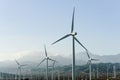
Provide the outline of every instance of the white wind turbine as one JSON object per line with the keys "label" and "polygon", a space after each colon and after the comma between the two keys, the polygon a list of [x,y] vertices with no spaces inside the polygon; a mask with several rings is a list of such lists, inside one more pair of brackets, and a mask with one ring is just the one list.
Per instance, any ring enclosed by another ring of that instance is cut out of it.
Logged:
{"label": "white wind turbine", "polygon": [[52,66],[48,66],[52,68],[52,75],[51,80],[54,80],[54,73],[55,63],[58,61],[54,60],[52,64]]}
{"label": "white wind turbine", "polygon": [[22,65],[16,60],[14,61],[16,62],[18,66],[17,71],[17,75],[19,70],[19,80],[21,80],[21,71],[22,67],[26,66],[26,64]]}
{"label": "white wind turbine", "polygon": [[58,66],[57,73],[58,80],[60,80],[60,70],[61,72],[60,66]]}
{"label": "white wind turbine", "polygon": [[107,80],[110,80],[108,78],[109,76],[109,72],[110,64],[107,64]]}
{"label": "white wind turbine", "polygon": [[72,80],[75,80],[76,77],[75,72],[75,41],[77,41],[81,46],[87,50],[79,41],[75,36],[77,35],[77,32],[73,32],[74,28],[74,19],[75,7],[73,10],[72,23],[71,28],[71,32],[58,40],[53,43],[52,44],[52,45],[68,37],[72,36],[72,46],[73,50],[72,63]]}
{"label": "white wind turbine", "polygon": [[54,80],[54,73],[55,63],[58,61],[54,60],[53,62],[52,69],[52,80]]}
{"label": "white wind turbine", "polygon": [[91,58],[89,54],[88,55],[88,51],[87,50],[87,55],[89,59],[87,63],[88,65],[89,63],[89,80],[91,80],[91,69],[92,61],[98,61],[98,59],[95,59]]}
{"label": "white wind turbine", "polygon": [[44,46],[45,52],[45,57],[38,65],[38,66],[43,62],[46,60],[46,80],[48,80],[48,60],[54,61],[56,61],[48,57],[47,53],[46,46]]}

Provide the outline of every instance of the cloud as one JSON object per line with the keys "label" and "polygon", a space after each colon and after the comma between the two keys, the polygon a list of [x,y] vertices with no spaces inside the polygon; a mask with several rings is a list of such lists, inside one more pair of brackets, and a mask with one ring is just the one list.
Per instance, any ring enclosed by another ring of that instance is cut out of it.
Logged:
{"label": "cloud", "polygon": [[0,53],[0,61],[11,60],[18,59],[24,56],[29,54],[29,51],[20,51],[22,52],[10,53]]}

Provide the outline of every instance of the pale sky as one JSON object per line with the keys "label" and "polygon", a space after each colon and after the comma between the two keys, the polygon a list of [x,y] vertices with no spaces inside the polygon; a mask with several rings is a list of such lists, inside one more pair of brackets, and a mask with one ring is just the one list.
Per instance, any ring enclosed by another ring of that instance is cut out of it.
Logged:
{"label": "pale sky", "polygon": [[[71,38],[66,39],[52,46],[50,44],[60,38],[66,34],[70,32],[71,24],[71,20],[73,8],[74,5],[76,7],[75,16],[75,30],[78,34],[76,35],[80,42],[88,48],[88,50],[94,54],[101,55],[112,55],[120,53],[120,4],[120,0],[0,0],[0,60],[4,60],[18,57],[18,52],[22,57],[24,52],[35,51],[44,51],[43,46],[45,44],[47,45],[48,51],[48,52],[52,53],[52,55],[56,54],[61,55],[70,55],[71,53]],[[76,53],[84,50],[76,43]],[[8,56],[10,55],[13,57],[5,57]]]}

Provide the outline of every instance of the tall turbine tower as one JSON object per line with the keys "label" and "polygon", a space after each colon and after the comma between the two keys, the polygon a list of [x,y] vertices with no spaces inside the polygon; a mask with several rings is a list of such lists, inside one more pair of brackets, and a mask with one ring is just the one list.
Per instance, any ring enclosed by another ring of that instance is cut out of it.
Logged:
{"label": "tall turbine tower", "polygon": [[48,60],[54,61],[56,61],[48,57],[47,53],[46,46],[44,46],[45,52],[45,56],[46,56],[38,65],[38,66],[43,62],[46,60],[46,80],[48,80]]}
{"label": "tall turbine tower", "polygon": [[84,47],[78,40],[75,36],[77,35],[77,32],[73,32],[74,28],[74,16],[75,12],[75,8],[74,6],[72,19],[71,32],[70,33],[59,39],[53,43],[51,44],[54,44],[68,37],[72,36],[72,47],[73,51],[72,62],[72,80],[75,80],[76,79],[75,70],[75,41],[76,41],[83,47]]}

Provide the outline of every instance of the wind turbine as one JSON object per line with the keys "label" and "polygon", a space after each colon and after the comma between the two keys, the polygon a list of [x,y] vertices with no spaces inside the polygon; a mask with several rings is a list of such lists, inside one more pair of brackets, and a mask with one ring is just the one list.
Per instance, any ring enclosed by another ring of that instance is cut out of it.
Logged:
{"label": "wind turbine", "polygon": [[107,80],[110,80],[108,79],[109,77],[109,72],[110,64],[107,64]]}
{"label": "wind turbine", "polygon": [[91,80],[91,69],[92,61],[98,61],[98,59],[95,59],[91,58],[87,50],[87,55],[89,59],[87,63],[89,64],[89,80]]}
{"label": "wind turbine", "polygon": [[54,75],[53,77],[54,71],[55,63],[58,61],[54,60],[52,66],[48,66],[52,68],[52,75],[51,80],[54,80]]}
{"label": "wind turbine", "polygon": [[99,68],[97,63],[97,80],[99,77]]}
{"label": "wind turbine", "polygon": [[113,71],[114,75],[113,78],[116,78],[116,67],[114,63],[113,66]]}
{"label": "wind turbine", "polygon": [[55,60],[53,61],[52,70],[52,80],[54,80],[54,76],[53,76],[55,64],[57,61]]}
{"label": "wind turbine", "polygon": [[72,36],[72,46],[73,50],[72,63],[72,80],[75,80],[76,79],[75,70],[75,41],[77,41],[82,47],[86,49],[79,41],[75,36],[77,35],[77,32],[73,32],[74,30],[74,16],[75,12],[75,8],[74,6],[73,12],[72,19],[71,32],[63,37],[59,39],[53,43],[52,44],[52,45],[68,37]]}
{"label": "wind turbine", "polygon": [[26,64],[22,65],[16,60],[14,61],[16,62],[18,66],[17,72],[17,74],[19,70],[19,80],[21,80],[21,71],[22,67],[26,66]]}
{"label": "wind turbine", "polygon": [[60,80],[60,74],[61,68],[60,70],[60,65],[59,65],[57,70],[57,74],[58,80]]}
{"label": "wind turbine", "polygon": [[38,65],[38,66],[43,62],[46,60],[46,80],[48,80],[48,60],[54,61],[56,61],[48,57],[46,47],[44,44],[45,56],[46,56]]}

